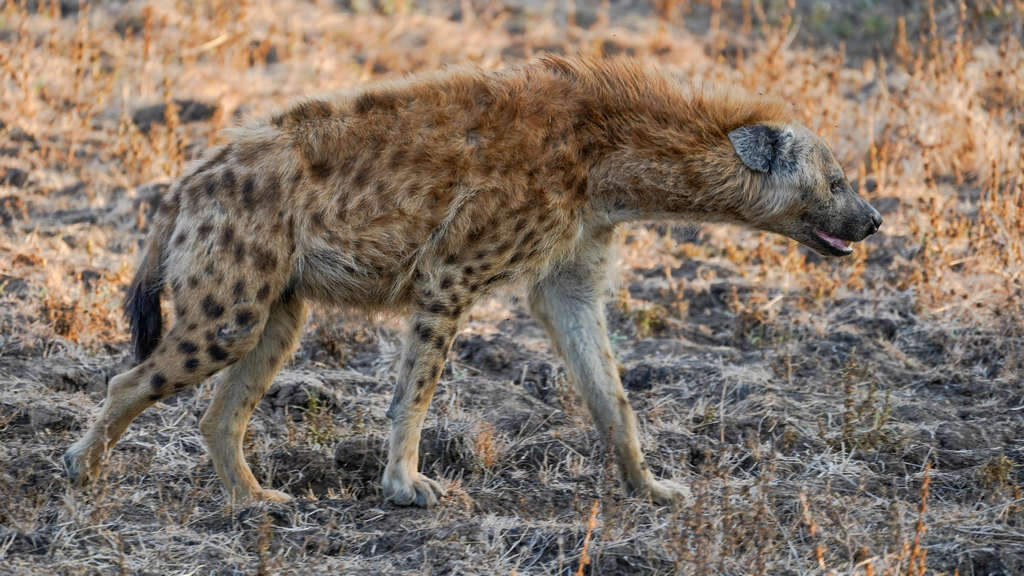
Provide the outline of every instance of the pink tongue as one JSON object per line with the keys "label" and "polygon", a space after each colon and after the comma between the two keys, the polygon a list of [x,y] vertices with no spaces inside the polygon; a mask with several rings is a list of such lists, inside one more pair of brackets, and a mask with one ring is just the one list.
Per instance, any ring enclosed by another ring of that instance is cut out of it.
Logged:
{"label": "pink tongue", "polygon": [[824,240],[836,248],[841,250],[845,250],[849,248],[849,242],[833,236],[827,234],[819,230],[815,230],[815,233]]}

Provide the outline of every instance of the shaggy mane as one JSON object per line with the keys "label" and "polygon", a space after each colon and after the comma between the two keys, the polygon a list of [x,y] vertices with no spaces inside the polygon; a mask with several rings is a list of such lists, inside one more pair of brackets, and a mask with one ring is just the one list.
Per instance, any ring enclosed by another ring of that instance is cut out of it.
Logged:
{"label": "shaggy mane", "polygon": [[738,87],[701,84],[689,84],[671,77],[658,68],[645,66],[631,59],[623,58],[604,60],[583,57],[574,58],[546,55],[537,60],[544,69],[567,78],[597,101],[612,105],[625,112],[648,115],[658,121],[677,122],[719,140],[734,129],[743,125],[764,123],[781,124],[792,122],[792,116],[786,103],[779,98],[751,95]]}

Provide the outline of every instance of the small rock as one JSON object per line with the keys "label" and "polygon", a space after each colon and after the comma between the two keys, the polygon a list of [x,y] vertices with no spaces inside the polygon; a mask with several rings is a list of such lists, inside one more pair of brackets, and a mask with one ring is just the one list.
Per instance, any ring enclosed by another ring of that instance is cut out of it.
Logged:
{"label": "small rock", "polygon": [[79,277],[86,291],[90,292],[94,290],[102,276],[100,272],[90,269],[85,269],[80,272]]}
{"label": "small rock", "polygon": [[622,383],[627,389],[634,390],[648,390],[657,385],[662,385],[672,383],[677,379],[676,370],[670,366],[657,366],[645,363],[641,363],[627,370],[622,377]]}
{"label": "small rock", "polygon": [[7,295],[13,295],[20,296],[25,294],[28,289],[28,282],[21,278],[4,274],[0,274],[0,296]]}
{"label": "small rock", "polygon": [[27,181],[28,177],[28,173],[20,169],[7,167],[0,172],[0,184],[9,185],[20,189]]}
{"label": "small rock", "polygon": [[312,375],[290,372],[279,374],[261,402],[277,410],[283,410],[288,409],[296,415],[300,415],[314,404],[329,410],[335,410],[341,406],[341,401],[336,393],[330,389],[320,380]]}
{"label": "small rock", "polygon": [[30,144],[30,147],[34,149],[38,148],[38,143],[36,138],[19,127],[15,127],[10,130],[7,135],[9,140],[13,142]]}
{"label": "small rock", "polygon": [[[214,105],[206,104],[198,101],[185,99],[177,99],[173,101],[178,107],[178,116],[180,121],[184,123],[190,123],[208,120],[214,115],[218,107]],[[166,120],[166,105],[162,103],[137,109],[132,115],[132,119],[142,132],[148,132],[154,124],[164,124]]]}
{"label": "small rock", "polygon": [[[58,3],[61,17],[69,17],[77,14],[80,9],[80,0],[60,0]],[[27,0],[20,5],[28,14],[35,14],[39,12],[40,0]],[[43,1],[43,8],[44,14],[49,15],[50,11],[51,2],[47,0]]]}
{"label": "small rock", "polygon": [[633,55],[635,54],[635,49],[629,46],[622,45],[615,41],[610,39],[607,39],[602,42],[601,47],[602,53],[604,57],[612,57],[620,54]]}
{"label": "small rock", "polygon": [[28,407],[28,414],[29,424],[33,430],[40,431],[45,430],[58,431],[71,429],[76,423],[76,417],[67,410],[44,404],[36,404]]}
{"label": "small rock", "polygon": [[130,35],[138,37],[142,32],[145,24],[144,18],[139,14],[123,15],[114,23],[114,31],[122,37]]}
{"label": "small rock", "polygon": [[529,363],[525,373],[520,380],[525,391],[542,402],[549,403],[553,398],[558,388],[559,381],[565,379],[565,370],[548,362]]}
{"label": "small rock", "polygon": [[871,201],[872,206],[880,213],[883,215],[891,214],[897,211],[900,207],[901,202],[899,198],[895,197],[879,197]]}
{"label": "small rock", "polygon": [[458,338],[455,345],[456,354],[460,361],[479,369],[509,378],[517,378],[521,375],[517,370],[521,370],[521,362],[526,358],[519,346],[510,338],[500,333],[487,337],[476,334]]}

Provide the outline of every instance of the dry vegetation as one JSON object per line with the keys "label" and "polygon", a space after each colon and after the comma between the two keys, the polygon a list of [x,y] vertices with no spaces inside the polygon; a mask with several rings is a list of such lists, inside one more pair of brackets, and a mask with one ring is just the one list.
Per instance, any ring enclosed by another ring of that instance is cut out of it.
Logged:
{"label": "dry vegetation", "polygon": [[[358,2],[81,2],[2,2],[0,40],[0,573],[291,574],[1019,574],[1024,573],[1024,71],[1024,3],[1012,0],[952,2],[793,2],[761,0],[574,5],[566,1]],[[106,481],[87,491],[70,490],[61,479],[57,457],[88,421],[110,377],[128,363],[128,345],[118,305],[159,194],[167,182],[239,117],[264,114],[297,97],[458,62],[495,67],[542,51],[635,56],[696,79],[735,83],[788,98],[805,122],[830,140],[850,176],[885,215],[884,229],[843,262],[824,261],[780,238],[715,225],[697,229],[638,224],[623,231],[620,283],[609,305],[614,340],[655,472],[693,485],[694,504],[664,509],[622,496],[616,475],[540,331],[514,298],[481,305],[457,341],[424,434],[424,468],[443,478],[450,495],[438,510],[396,509],[381,502],[378,485],[399,323],[324,309],[315,311],[300,349],[254,417],[246,449],[263,483],[304,497],[290,503],[227,509],[195,426],[215,383],[173,398],[141,416],[109,459]]]}

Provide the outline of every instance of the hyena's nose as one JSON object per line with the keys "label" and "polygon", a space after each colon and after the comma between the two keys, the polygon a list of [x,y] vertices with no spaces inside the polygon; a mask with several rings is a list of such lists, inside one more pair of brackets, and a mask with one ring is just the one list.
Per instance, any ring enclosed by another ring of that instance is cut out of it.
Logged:
{"label": "hyena's nose", "polygon": [[871,223],[874,224],[874,230],[871,231],[871,234],[878,232],[881,227],[882,229],[882,213],[881,215],[877,209],[871,208]]}
{"label": "hyena's nose", "polygon": [[871,222],[869,226],[868,235],[876,233],[882,224],[883,219],[880,213],[872,206],[868,203],[868,207],[870,211],[870,218]]}

